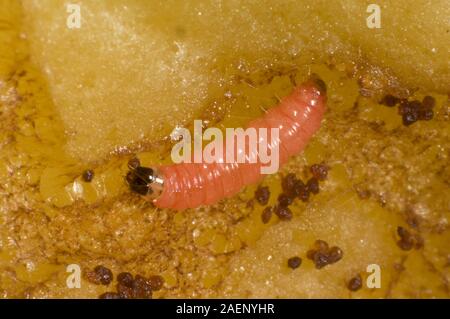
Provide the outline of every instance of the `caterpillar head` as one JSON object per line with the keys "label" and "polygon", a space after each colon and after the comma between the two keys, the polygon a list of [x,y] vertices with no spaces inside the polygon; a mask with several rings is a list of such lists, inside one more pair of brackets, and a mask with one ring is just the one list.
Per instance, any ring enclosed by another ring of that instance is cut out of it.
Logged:
{"label": "caterpillar head", "polygon": [[327,87],[325,83],[317,74],[313,73],[310,77],[309,80],[316,88],[320,94],[321,96],[326,97],[327,91]]}
{"label": "caterpillar head", "polygon": [[140,166],[139,160],[133,159],[127,164],[130,170],[127,174],[126,179],[131,191],[147,198],[148,199],[154,199],[160,196],[162,192],[163,188],[163,179],[157,170],[153,168]]}

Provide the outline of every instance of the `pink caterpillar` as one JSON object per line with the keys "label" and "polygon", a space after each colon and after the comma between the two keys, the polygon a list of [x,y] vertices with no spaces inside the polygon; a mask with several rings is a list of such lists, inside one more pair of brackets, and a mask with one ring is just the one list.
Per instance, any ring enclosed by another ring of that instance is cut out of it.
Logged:
{"label": "pink caterpillar", "polygon": [[[220,162],[207,164],[193,163],[184,163],[162,166],[156,169],[139,166],[139,162],[130,163],[130,171],[126,177],[132,191],[144,196],[158,207],[181,210],[215,203],[221,199],[235,195],[245,186],[258,182],[264,176],[260,174],[261,162],[251,163],[230,163]],[[250,122],[248,127],[259,128],[279,128],[279,139],[272,140],[272,144],[267,146],[271,150],[279,146],[279,164],[281,165],[287,162],[290,156],[297,154],[303,150],[311,137],[320,127],[326,107],[326,87],[323,81],[315,77],[295,88],[291,94],[283,99],[278,106],[271,109],[262,117]]]}

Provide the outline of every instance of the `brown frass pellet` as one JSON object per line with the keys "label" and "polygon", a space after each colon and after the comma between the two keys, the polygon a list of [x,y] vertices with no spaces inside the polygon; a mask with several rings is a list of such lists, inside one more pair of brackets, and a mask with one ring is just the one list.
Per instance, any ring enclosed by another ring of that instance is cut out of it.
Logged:
{"label": "brown frass pellet", "polygon": [[317,179],[313,177],[309,179],[306,185],[307,191],[310,193],[314,194],[318,194],[319,192],[319,183]]}
{"label": "brown frass pellet", "polygon": [[83,172],[82,177],[83,181],[88,182],[88,183],[92,181],[94,177],[94,171],[89,169]]}
{"label": "brown frass pellet", "polygon": [[268,203],[270,196],[270,192],[269,187],[265,186],[263,187],[259,186],[255,192],[255,198],[261,205],[265,205]]}
{"label": "brown frass pellet", "polygon": [[400,104],[398,108],[398,113],[399,115],[403,115],[410,112],[411,110],[410,106],[409,105],[409,101],[407,100],[403,100]]}
{"label": "brown frass pellet", "polygon": [[317,269],[320,269],[324,267],[329,264],[328,256],[325,253],[321,252],[316,252],[313,256],[313,261]]}
{"label": "brown frass pellet", "polygon": [[292,204],[293,200],[293,198],[289,196],[284,193],[281,193],[278,198],[278,202],[280,206],[287,207]]}
{"label": "brown frass pellet", "polygon": [[343,256],[343,252],[342,251],[339,247],[335,246],[332,246],[328,252],[328,259],[330,264],[336,263],[337,261],[341,260]]}
{"label": "brown frass pellet", "polygon": [[434,117],[434,113],[432,109],[420,109],[418,115],[419,120],[429,121],[430,120]]}
{"label": "brown frass pellet", "polygon": [[264,224],[267,224],[270,220],[272,215],[273,209],[271,206],[267,206],[269,207],[265,207],[261,215],[261,219]]}
{"label": "brown frass pellet", "polygon": [[110,269],[107,268],[103,266],[99,265],[94,268],[94,272],[98,277],[99,282],[103,285],[108,285],[112,282],[113,278],[113,274]]}
{"label": "brown frass pellet", "polygon": [[289,221],[292,219],[293,215],[291,211],[288,207],[278,206],[277,205],[275,209],[275,213],[281,221]]}
{"label": "brown frass pellet", "polygon": [[402,115],[402,120],[404,125],[408,126],[420,120],[428,121],[432,119],[434,116],[433,108],[435,104],[435,99],[430,96],[425,96],[422,102],[417,100],[409,101],[406,100],[402,101],[399,107],[399,114]]}
{"label": "brown frass pellet", "polygon": [[281,184],[283,192],[287,194],[291,194],[294,190],[297,179],[295,175],[296,174],[291,173],[287,175],[282,179],[282,183]]}
{"label": "brown frass pellet", "polygon": [[93,271],[87,271],[85,274],[86,279],[90,282],[97,285],[109,285],[112,281],[113,279],[113,275],[111,271],[107,268],[103,266],[100,265],[95,267]]}
{"label": "brown frass pellet", "polygon": [[406,113],[402,115],[402,121],[405,126],[408,126],[418,121],[419,117],[418,110],[417,112],[413,111],[415,112]]}
{"label": "brown frass pellet", "polygon": [[314,248],[307,252],[307,258],[313,261],[317,269],[321,269],[327,265],[333,264],[337,262],[342,259],[343,255],[343,251],[339,247],[335,246],[329,248],[328,243],[322,240],[316,240],[314,244]]}
{"label": "brown frass pellet", "polygon": [[136,275],[133,284],[133,290],[134,296],[132,296],[136,299],[151,299],[152,297],[152,290],[150,285],[148,281],[145,277],[138,275]]}
{"label": "brown frass pellet", "polygon": [[302,262],[302,259],[300,257],[296,256],[289,258],[287,263],[289,268],[294,269],[299,268]]}
{"label": "brown frass pellet", "polygon": [[121,299],[120,295],[118,294],[120,293],[112,292],[107,292],[99,296],[99,299]]}
{"label": "brown frass pellet", "polygon": [[303,186],[299,187],[299,190],[298,197],[301,201],[306,202],[309,200],[310,194],[309,190],[308,189],[304,184]]}
{"label": "brown frass pellet", "polygon": [[130,289],[133,285],[134,279],[132,274],[128,272],[121,272],[117,277],[117,281],[121,284],[127,287],[130,287]]}
{"label": "brown frass pellet", "polygon": [[116,286],[117,293],[118,293],[121,299],[133,299],[134,297],[134,291],[132,287],[125,286],[124,284],[120,283],[119,282]]}
{"label": "brown frass pellet", "polygon": [[357,275],[348,281],[347,287],[349,290],[354,292],[357,291],[362,288],[362,279],[360,275],[360,274]]}
{"label": "brown frass pellet", "polygon": [[297,179],[295,182],[293,190],[295,196],[299,196],[299,195],[303,189],[304,190],[306,187],[304,183],[301,179]]}
{"label": "brown frass pellet", "polygon": [[389,107],[393,107],[400,102],[400,99],[392,95],[388,94],[389,95],[384,96],[382,100],[379,102],[382,104]]}
{"label": "brown frass pellet", "polygon": [[324,181],[327,177],[329,168],[328,167],[328,166],[322,163],[323,164],[315,164],[310,167],[310,171],[314,178],[315,178],[320,181]]}

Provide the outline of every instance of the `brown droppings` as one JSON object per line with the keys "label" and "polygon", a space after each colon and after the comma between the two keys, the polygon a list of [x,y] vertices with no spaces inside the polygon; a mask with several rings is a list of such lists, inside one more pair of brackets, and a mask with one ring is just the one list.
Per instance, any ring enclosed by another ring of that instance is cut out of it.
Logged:
{"label": "brown droppings", "polygon": [[319,183],[317,179],[313,177],[309,179],[306,185],[307,191],[313,194],[318,194],[319,192]]}
{"label": "brown droppings", "polygon": [[314,248],[307,252],[307,258],[313,261],[317,269],[321,269],[327,265],[335,263],[342,259],[343,255],[343,251],[339,247],[335,246],[329,248],[328,243],[322,240],[317,240],[314,244]]}
{"label": "brown droppings", "polygon": [[414,123],[419,119],[418,117],[418,113],[414,112],[410,113],[406,113],[402,115],[402,119],[403,125],[408,126]]}
{"label": "brown droppings", "polygon": [[121,284],[127,287],[130,287],[130,289],[133,285],[134,279],[131,273],[127,272],[121,272],[117,277],[117,281]]}
{"label": "brown droppings", "polygon": [[85,277],[87,281],[93,284],[98,285],[100,284],[100,281],[97,275],[94,271],[86,271],[85,273]]}
{"label": "brown droppings", "polygon": [[350,280],[347,285],[347,287],[349,290],[354,292],[357,291],[362,288],[362,279],[359,273],[358,275],[357,275],[351,279]]}
{"label": "brown droppings", "polygon": [[99,296],[99,299],[121,299],[119,293],[113,292],[107,292]]}
{"label": "brown droppings", "polygon": [[158,275],[154,275],[148,278],[146,278],[140,275],[136,275],[134,278],[131,273],[125,272],[121,272],[117,277],[117,283],[116,288],[117,292],[112,293],[111,297],[115,297],[114,299],[120,298],[121,299],[151,299],[154,291],[158,291],[162,289],[164,284],[164,278]]}
{"label": "brown droppings", "polygon": [[309,191],[307,187],[305,186],[303,186],[300,190],[299,195],[298,193],[298,198],[303,202],[307,202],[309,199]]}
{"label": "brown droppings", "polygon": [[101,284],[104,285],[108,285],[112,282],[113,278],[113,274],[110,269],[107,268],[103,266],[99,265],[94,268],[94,271],[97,275]]}
{"label": "brown droppings", "polygon": [[411,109],[410,109],[408,100],[402,100],[398,108],[398,114],[403,115],[410,112]]}
{"label": "brown droppings", "polygon": [[389,107],[393,107],[400,102],[400,99],[392,95],[388,94],[389,95],[384,96],[382,100],[379,102],[382,104]]}
{"label": "brown droppings", "polygon": [[295,175],[296,174],[290,173],[283,178],[281,184],[283,192],[287,194],[293,194],[297,180],[297,179]]}
{"label": "brown droppings", "polygon": [[148,281],[145,277],[138,275],[136,275],[133,284],[133,290],[134,296],[132,296],[136,299],[151,299],[152,297],[152,290],[150,285]]}
{"label": "brown droppings", "polygon": [[280,220],[285,221],[289,221],[292,219],[293,215],[291,211],[288,207],[278,206],[275,209],[275,213],[279,218]]}
{"label": "brown droppings", "polygon": [[100,265],[95,267],[93,271],[87,271],[85,276],[88,281],[94,284],[99,285],[108,285],[112,282],[113,278],[113,275],[111,271],[107,268],[103,266]]}
{"label": "brown droppings", "polygon": [[330,265],[331,264],[335,263],[342,259],[343,255],[343,251],[338,247],[336,246],[332,246],[328,252],[328,257]]}
{"label": "brown droppings", "polygon": [[262,187],[260,186],[255,192],[255,198],[261,205],[265,205],[268,203],[270,196],[270,192],[269,187],[266,186]]}
{"label": "brown droppings", "polygon": [[320,269],[324,267],[329,264],[328,257],[325,253],[320,252],[316,252],[313,256],[313,261],[317,269]]}
{"label": "brown droppings", "polygon": [[94,176],[94,171],[89,169],[87,170],[85,170],[82,175],[82,179],[86,182],[91,182],[93,180]]}
{"label": "brown droppings", "polygon": [[278,202],[280,206],[287,207],[292,204],[293,200],[293,198],[283,193],[281,194],[280,194],[278,198]]}
{"label": "brown droppings", "polygon": [[302,263],[302,259],[300,258],[301,257],[295,256],[288,259],[288,267],[292,269],[296,269],[296,268],[300,267],[301,263]]}
{"label": "brown droppings", "polygon": [[430,96],[426,96],[421,103],[417,100],[409,101],[405,100],[400,104],[399,108],[399,112],[402,116],[403,125],[408,126],[414,123],[419,120],[430,121],[434,116],[433,108],[435,104],[435,99]]}
{"label": "brown droppings", "polygon": [[429,120],[433,119],[434,115],[434,114],[433,110],[428,108],[424,108],[424,109],[419,110],[418,116],[419,120],[429,121]]}
{"label": "brown droppings", "polygon": [[297,179],[294,185],[293,191],[293,195],[299,197],[300,197],[301,194],[306,191],[306,187],[302,180],[298,179]]}
{"label": "brown droppings", "polygon": [[315,164],[310,167],[310,171],[314,178],[315,178],[320,181],[324,181],[327,177],[328,173],[328,166],[322,163],[323,164]]}
{"label": "brown droppings", "polygon": [[273,210],[274,209],[270,206],[264,209],[261,215],[261,219],[264,224],[266,224],[270,221],[272,214]]}
{"label": "brown droppings", "polygon": [[134,292],[133,288],[125,285],[121,283],[118,283],[116,286],[117,293],[118,293],[121,299],[132,299],[134,296]]}

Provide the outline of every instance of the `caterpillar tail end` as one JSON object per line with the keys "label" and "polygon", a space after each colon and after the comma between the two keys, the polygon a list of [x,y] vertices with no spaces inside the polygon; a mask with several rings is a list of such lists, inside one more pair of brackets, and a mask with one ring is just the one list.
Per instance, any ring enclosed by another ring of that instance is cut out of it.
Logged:
{"label": "caterpillar tail end", "polygon": [[140,165],[139,160],[133,158],[128,164],[129,170],[126,179],[131,191],[142,196],[147,200],[152,201],[160,197],[163,191],[164,187],[164,178],[157,168],[144,167]]}

